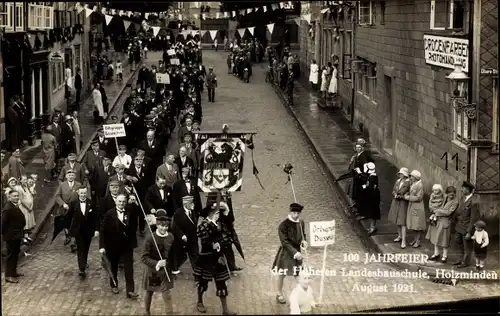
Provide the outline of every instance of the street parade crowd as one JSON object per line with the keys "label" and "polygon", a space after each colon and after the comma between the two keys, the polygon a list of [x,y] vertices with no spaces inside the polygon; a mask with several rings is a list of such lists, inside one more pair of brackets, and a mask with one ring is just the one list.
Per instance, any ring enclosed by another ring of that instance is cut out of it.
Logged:
{"label": "street parade crowd", "polygon": [[[204,298],[209,282],[213,281],[225,315],[234,314],[227,305],[228,288],[226,283],[234,272],[242,269],[236,265],[233,244],[243,258],[242,248],[234,227],[235,218],[230,193],[218,195],[209,193],[204,208],[198,184],[203,157],[197,135],[203,122],[201,95],[206,90],[209,104],[215,102],[218,83],[213,67],[204,68],[199,36],[189,36],[154,43],[155,49],[163,49],[163,59],[149,69],[144,63],[140,66],[136,85],[124,105],[121,121],[125,127],[126,137],[106,138],[102,127],[81,162],[76,161],[81,148],[78,107],[70,115],[56,112],[42,135],[45,169],[44,182],[58,181],[54,219],[54,239],[63,231],[65,245],[71,253],[76,253],[79,275],[82,280],[87,276],[89,251],[92,241],[97,237],[103,266],[107,272],[112,293],[119,294],[118,269],[124,269],[126,297],[133,299],[138,297],[134,277],[134,250],[143,238],[140,261],[144,266],[145,311],[149,316],[153,294],[161,292],[167,314],[174,313],[171,294],[176,276],[188,257],[196,283],[198,312],[206,313]],[[399,227],[396,241],[406,248],[407,229],[417,231],[411,246],[418,249],[424,236],[436,246],[431,259],[446,262],[452,233],[449,223],[453,219],[457,224],[453,237],[461,246],[463,257],[457,263],[460,267],[467,266],[473,252],[478,270],[483,268],[487,253],[488,235],[478,217],[477,203],[473,198],[474,185],[463,182],[464,199],[456,200],[456,188],[435,185],[429,203],[432,215],[429,221],[425,216],[421,175],[418,171],[401,168],[392,193],[394,197],[389,217]],[[18,259],[23,247],[31,242],[30,232],[36,225],[33,213],[38,175],[24,172],[19,148],[13,148],[2,208],[2,237],[6,245],[5,278],[8,283],[18,283],[23,274],[17,272]],[[267,53],[269,68],[266,79],[289,93],[289,101],[293,103],[293,85],[300,72],[297,56],[292,56],[286,47],[282,50],[270,46],[266,48],[257,40],[231,42],[225,37],[224,50],[229,52],[227,59],[228,72],[249,83],[252,73],[252,63],[261,62]],[[380,215],[380,193],[374,160],[363,139],[359,138],[347,173],[336,180],[350,179],[350,194],[360,220],[369,219],[372,223],[367,233],[374,234]],[[307,249],[305,225],[300,216],[304,206],[292,202],[287,218],[278,226],[278,236],[281,244],[271,268],[288,272],[277,277],[276,302],[286,304],[283,287],[286,276],[297,276],[296,268],[302,266]],[[92,93],[95,121],[101,125],[109,114],[104,80],[122,80],[123,66],[119,59],[113,61],[103,56],[99,61],[95,87]],[[307,273],[300,272],[296,289],[288,297],[292,314],[311,312],[315,305]],[[137,38],[127,45],[128,63],[134,70],[147,55],[147,45]],[[22,109],[22,98],[16,97],[12,102],[12,110]],[[174,138],[179,144],[173,151],[166,151]],[[293,166],[287,164],[283,171],[290,175]],[[168,80],[159,84],[157,77],[167,75]]]}

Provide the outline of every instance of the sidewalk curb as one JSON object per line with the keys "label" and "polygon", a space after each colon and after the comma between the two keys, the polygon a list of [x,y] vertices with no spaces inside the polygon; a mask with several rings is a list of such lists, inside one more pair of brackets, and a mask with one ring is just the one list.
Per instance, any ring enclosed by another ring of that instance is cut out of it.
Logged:
{"label": "sidewalk curb", "polygon": [[[54,193],[54,195],[50,197],[46,206],[43,211],[44,216],[33,230],[32,237],[33,241],[30,246],[30,249],[36,245],[36,242],[40,234],[43,230],[43,227],[52,216],[52,211],[55,205],[56,198]],[[110,119],[112,113],[126,89],[128,84],[132,82],[134,77],[140,68],[141,67],[136,67],[136,68],[125,84],[120,90],[118,94],[114,99],[107,118],[106,121]],[[90,147],[92,140],[96,137],[97,133],[97,128],[88,139],[81,149],[79,156],[77,157],[77,161],[80,162],[82,161],[87,151]],[[137,66],[139,66],[143,63],[142,63]]]}
{"label": "sidewalk curb", "polygon": [[[368,235],[362,223],[356,220],[356,219],[349,210],[348,206],[351,202],[344,190],[340,187],[339,183],[335,182],[338,175],[334,173],[333,169],[327,160],[319,145],[312,137],[306,126],[294,111],[293,106],[290,106],[282,91],[271,82],[272,87],[283,105],[295,120],[297,124],[296,124],[306,137],[306,140],[312,148],[317,160],[322,166],[327,173],[328,178],[331,180],[331,184],[338,197],[339,197],[343,206],[343,216],[351,223],[365,248],[374,253],[384,253],[382,246],[376,243],[374,239]],[[397,262],[399,263],[388,263],[392,266],[402,270],[406,269],[411,272],[415,272],[419,271],[426,272],[429,276],[429,281],[437,280],[436,277],[436,271],[440,267],[429,267]],[[496,283],[500,282],[500,279],[486,280],[478,280],[460,279],[459,282],[488,283]],[[452,271],[446,268],[445,268],[445,270]]]}

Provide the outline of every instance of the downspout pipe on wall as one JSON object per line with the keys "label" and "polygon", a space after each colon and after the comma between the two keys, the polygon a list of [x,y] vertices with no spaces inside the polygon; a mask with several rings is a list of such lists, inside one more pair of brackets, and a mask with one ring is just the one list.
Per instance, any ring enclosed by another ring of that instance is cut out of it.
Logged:
{"label": "downspout pipe on wall", "polygon": [[355,99],[356,95],[355,91],[356,83],[356,76],[353,71],[352,66],[352,62],[356,57],[356,33],[358,17],[357,15],[359,11],[359,2],[357,1],[355,2],[354,11],[355,11],[352,16],[352,35],[351,46],[352,44],[351,51],[351,76],[352,80],[351,93],[351,102],[350,119],[350,123],[352,127],[354,125],[355,111]]}

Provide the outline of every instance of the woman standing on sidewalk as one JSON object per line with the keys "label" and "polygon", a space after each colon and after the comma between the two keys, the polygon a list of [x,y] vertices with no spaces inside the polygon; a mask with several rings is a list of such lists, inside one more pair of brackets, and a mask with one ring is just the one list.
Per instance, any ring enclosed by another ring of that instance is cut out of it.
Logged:
{"label": "woman standing on sidewalk", "polygon": [[319,67],[316,62],[316,60],[313,60],[310,66],[310,70],[309,81],[311,83],[312,89],[316,91],[317,89],[318,79],[319,71]]}
{"label": "woman standing on sidewalk", "polygon": [[94,112],[94,117],[96,121],[102,121],[104,118],[104,110],[102,96],[100,90],[100,84],[96,83],[94,90],[92,91],[92,95],[95,109]]}
{"label": "woman standing on sidewalk", "polygon": [[320,89],[322,97],[325,97],[327,92],[330,80],[331,70],[332,65],[331,62],[328,62],[327,66],[324,67],[322,71],[321,80],[321,85]]}
{"label": "woman standing on sidewalk", "polygon": [[[447,263],[448,252],[448,248],[450,244],[451,232],[451,217],[452,215],[458,207],[459,203],[456,197],[456,189],[452,186],[446,187],[446,198],[443,206],[434,210],[434,214],[437,216],[436,224],[430,226],[425,237],[434,245],[434,253],[429,259],[435,261],[439,260],[443,263]],[[440,257],[440,246],[442,249],[442,254]]]}
{"label": "woman standing on sidewalk", "polygon": [[404,200],[404,196],[409,192],[411,184],[409,178],[409,172],[407,168],[403,167],[399,171],[397,175],[398,179],[395,183],[392,191],[393,199],[389,210],[388,219],[391,222],[397,225],[397,229],[398,235],[394,242],[401,242],[401,247],[402,249],[406,248],[406,237],[407,233],[406,226],[406,222],[408,206],[408,201]]}
{"label": "woman standing on sidewalk", "polygon": [[20,184],[16,187],[16,191],[20,193],[20,200],[19,207],[24,215],[26,220],[25,231],[29,233],[36,225],[35,220],[33,209],[34,203],[34,198],[28,186],[28,176],[23,174],[21,177]]}
{"label": "woman standing on sidewalk", "polygon": [[412,182],[409,193],[404,196],[405,200],[409,201],[408,209],[407,214],[407,229],[410,230],[416,231],[415,239],[409,244],[414,248],[420,247],[421,243],[421,237],[422,233],[426,230],[426,222],[425,209],[423,201],[423,185],[421,179],[421,174],[418,170],[413,170],[410,174],[411,182]]}
{"label": "woman standing on sidewalk", "polygon": [[24,165],[21,159],[21,155],[20,150],[19,148],[15,148],[12,153],[13,154],[9,157],[8,164],[8,175],[9,177],[13,177],[19,180],[24,171]]}
{"label": "woman standing on sidewalk", "polygon": [[45,127],[44,131],[41,137],[42,141],[42,147],[44,154],[44,162],[46,173],[44,180],[44,182],[48,183],[55,177],[55,173],[54,173],[56,165],[55,161],[56,157],[55,149],[57,145],[57,141],[55,137],[51,132],[53,127],[50,125]]}
{"label": "woman standing on sidewalk", "polygon": [[362,182],[361,187],[360,198],[358,203],[360,212],[363,217],[370,220],[370,226],[368,230],[368,234],[372,234],[376,232],[376,224],[377,220],[380,220],[380,192],[378,182],[378,177],[375,170],[376,166],[373,162],[368,162],[363,167],[363,172],[359,176]]}

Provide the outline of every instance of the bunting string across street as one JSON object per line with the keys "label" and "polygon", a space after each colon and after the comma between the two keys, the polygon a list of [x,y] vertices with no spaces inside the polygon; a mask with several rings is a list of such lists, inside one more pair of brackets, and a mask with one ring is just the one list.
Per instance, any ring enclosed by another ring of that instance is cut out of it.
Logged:
{"label": "bunting string across street", "polygon": [[1,155],[2,315],[228,315],[245,314],[279,315],[443,311],[498,313],[500,255],[498,233],[498,135],[493,133],[498,106],[493,99],[498,90],[497,53],[497,1],[451,1],[452,7],[437,1],[386,1],[200,2],[5,2],[0,5],[0,43]]}

